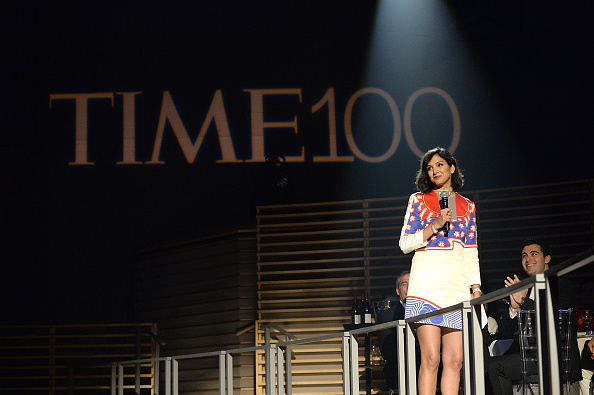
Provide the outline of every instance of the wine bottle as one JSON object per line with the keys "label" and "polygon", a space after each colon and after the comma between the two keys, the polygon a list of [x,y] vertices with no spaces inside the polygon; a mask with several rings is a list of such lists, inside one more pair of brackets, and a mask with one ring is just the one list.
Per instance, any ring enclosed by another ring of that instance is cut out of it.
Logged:
{"label": "wine bottle", "polygon": [[368,296],[366,292],[363,297],[363,294],[362,296],[362,300],[364,297],[364,302],[362,302],[361,315],[363,324],[370,324],[373,322],[371,321],[372,315],[371,308],[368,300]]}
{"label": "wine bottle", "polygon": [[351,323],[356,325],[361,323],[360,308],[360,304],[356,295],[354,295],[354,299],[352,308],[351,317]]}

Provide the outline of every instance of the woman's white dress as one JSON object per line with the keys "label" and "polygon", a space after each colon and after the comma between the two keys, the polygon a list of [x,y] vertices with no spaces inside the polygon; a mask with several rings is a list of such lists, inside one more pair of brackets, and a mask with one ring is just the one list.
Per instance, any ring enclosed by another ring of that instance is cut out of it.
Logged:
{"label": "woman's white dress", "polygon": [[[416,193],[410,196],[399,243],[400,248],[405,254],[414,251],[409,282],[405,318],[422,314],[470,300],[470,285],[481,284],[477,244],[476,212],[474,202],[456,193],[455,206],[456,218],[452,218],[448,238],[442,230],[427,240],[423,240],[423,229],[433,223],[438,217],[440,210],[439,199],[435,191],[426,194]],[[462,329],[461,310],[420,322],[458,329]]]}

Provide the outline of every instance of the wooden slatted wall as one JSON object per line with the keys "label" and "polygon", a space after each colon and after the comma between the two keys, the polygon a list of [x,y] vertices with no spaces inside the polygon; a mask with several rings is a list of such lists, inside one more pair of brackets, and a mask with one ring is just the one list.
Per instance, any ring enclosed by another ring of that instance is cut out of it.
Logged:
{"label": "wooden slatted wall", "polygon": [[[112,362],[140,358],[147,359],[155,357],[155,342],[149,333],[156,334],[157,329],[155,324],[113,324],[109,325],[6,326],[0,327],[0,393],[13,394],[46,394],[53,395],[105,393],[109,391],[111,380]],[[143,393],[150,393],[154,383],[154,366],[150,362],[140,365],[141,378],[139,384]],[[133,376],[136,370],[135,366],[124,366],[124,387],[129,390],[134,388],[136,384]]]}
{"label": "wooden slatted wall", "polygon": [[[520,257],[520,245],[525,238],[538,238],[548,243],[552,251],[552,264],[560,263],[594,245],[594,180],[579,181],[553,184],[533,185],[515,188],[506,188],[474,191],[466,196],[477,203],[479,235],[479,246],[482,275],[490,290],[494,290],[503,287],[503,278],[513,273],[521,274]],[[576,287],[580,287],[588,278],[592,279],[592,267],[567,276],[575,281]]]}
{"label": "wooden slatted wall", "polygon": [[[160,356],[173,356],[247,347],[253,346],[253,333],[241,331],[244,327],[253,325],[256,317],[255,264],[255,232],[242,230],[225,234],[220,234],[186,242],[143,250],[135,259],[135,271],[134,311],[137,318],[150,319],[159,323],[160,336],[166,343]],[[179,393],[218,394],[218,357],[204,359],[189,359],[179,361]],[[254,358],[252,354],[234,355],[234,394],[254,394]]]}
{"label": "wooden slatted wall", "polygon": [[[394,293],[396,275],[410,266],[410,257],[402,255],[398,248],[398,239],[402,222],[402,214],[406,208],[408,197],[350,201],[313,204],[259,207],[258,214],[258,316],[260,325],[273,322],[299,338],[313,337],[330,332],[344,331],[343,325],[349,323],[353,296],[368,293],[371,298]],[[337,340],[295,347],[292,374],[293,394],[321,393],[328,394],[342,394],[341,342]],[[258,393],[263,393],[264,377],[258,376]],[[259,355],[257,366],[260,374],[263,370],[263,355]],[[265,343],[261,328],[257,338],[257,345]]]}

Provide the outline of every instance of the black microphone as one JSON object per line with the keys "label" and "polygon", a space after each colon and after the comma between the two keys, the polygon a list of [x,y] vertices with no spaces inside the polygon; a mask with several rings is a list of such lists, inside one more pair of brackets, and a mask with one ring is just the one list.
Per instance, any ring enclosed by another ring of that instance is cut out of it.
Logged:
{"label": "black microphone", "polygon": [[[441,191],[440,194],[440,207],[441,209],[448,208],[448,202],[449,192],[445,191]],[[450,227],[450,222],[446,222],[443,227],[444,233],[445,231],[445,236],[448,237],[448,235]]]}

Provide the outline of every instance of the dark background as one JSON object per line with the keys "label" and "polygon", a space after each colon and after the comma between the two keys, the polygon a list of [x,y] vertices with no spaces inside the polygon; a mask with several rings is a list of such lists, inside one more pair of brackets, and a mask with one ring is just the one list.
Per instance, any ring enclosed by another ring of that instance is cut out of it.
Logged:
{"label": "dark background", "polygon": [[[454,153],[464,171],[467,190],[506,187],[591,178],[593,59],[592,11],[587,1],[558,4],[513,2],[359,1],[285,2],[105,2],[19,2],[3,6],[2,15],[1,180],[3,184],[0,324],[115,322],[129,319],[128,278],[131,258],[137,249],[255,225],[255,205],[279,202],[300,202],[402,196],[413,192],[418,159],[402,134],[396,153],[385,162],[315,163],[312,157],[328,155],[328,108],[311,112],[330,87],[335,90],[339,155],[352,155],[344,138],[344,114],[348,99],[361,88],[378,87],[392,95],[403,118],[406,102],[417,89],[436,86],[453,97],[461,117],[461,140]],[[136,100],[136,159],[150,162],[164,90],[170,92],[191,138],[196,139],[216,89],[222,91],[238,160],[251,160],[250,89],[299,88],[302,94],[301,104],[294,96],[271,100],[264,111],[266,119],[286,121],[298,116],[299,134],[283,129],[266,132],[266,154],[298,155],[305,146],[304,163],[287,163],[291,188],[281,193],[270,182],[265,163],[216,163],[222,155],[212,126],[194,162],[188,164],[168,125],[160,158],[165,164],[117,165],[122,155],[122,99],[115,92],[141,91]],[[383,155],[391,141],[391,120],[385,100],[366,95],[353,114],[353,131],[360,149],[370,156]],[[421,150],[451,144],[453,126],[446,102],[433,94],[416,100],[412,120],[415,140]],[[74,101],[49,101],[50,93],[114,92],[114,106],[107,99],[89,102],[89,166],[74,166]]]}

